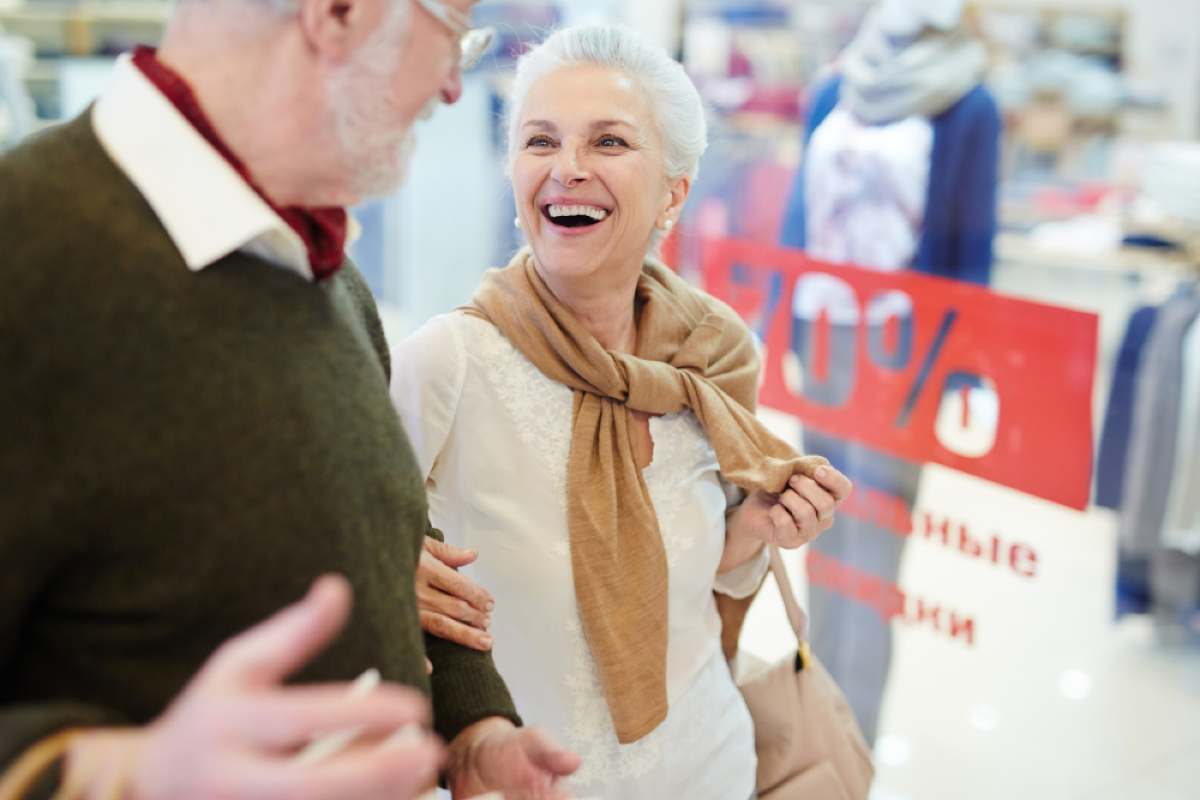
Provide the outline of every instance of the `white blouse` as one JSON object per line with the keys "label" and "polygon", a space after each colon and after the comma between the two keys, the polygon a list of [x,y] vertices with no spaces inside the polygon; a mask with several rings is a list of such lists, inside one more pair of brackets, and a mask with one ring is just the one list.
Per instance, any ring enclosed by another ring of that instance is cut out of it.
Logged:
{"label": "white blouse", "polygon": [[672,798],[742,800],[753,793],[756,766],[751,719],[721,654],[714,589],[736,597],[749,595],[767,569],[766,554],[724,575],[716,575],[725,540],[725,511],[737,492],[722,483],[714,451],[691,411],[650,419],[654,458],[644,472],[666,548],[669,572],[668,717],[653,733],[630,745],[618,744],[583,632],[574,594],[567,519],[567,465],[573,409],[572,390],[545,377],[490,324],[460,312],[436,317],[394,349],[392,395],[426,478],[432,521],[453,545],[477,549],[478,561],[462,571],[490,591],[497,600],[492,622],[495,660],[527,724],[543,727],[584,758],[582,767],[567,785],[576,796],[631,800]]}

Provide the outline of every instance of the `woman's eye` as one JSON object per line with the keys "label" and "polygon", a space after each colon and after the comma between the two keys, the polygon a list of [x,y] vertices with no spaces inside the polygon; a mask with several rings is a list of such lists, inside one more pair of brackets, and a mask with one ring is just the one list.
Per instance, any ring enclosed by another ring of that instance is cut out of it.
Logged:
{"label": "woman's eye", "polygon": [[605,135],[598,140],[598,144],[602,147],[608,148],[617,147],[626,147],[627,143],[619,137],[611,135]]}
{"label": "woman's eye", "polygon": [[526,148],[543,148],[552,146],[552,141],[549,137],[543,136],[534,136],[527,141]]}

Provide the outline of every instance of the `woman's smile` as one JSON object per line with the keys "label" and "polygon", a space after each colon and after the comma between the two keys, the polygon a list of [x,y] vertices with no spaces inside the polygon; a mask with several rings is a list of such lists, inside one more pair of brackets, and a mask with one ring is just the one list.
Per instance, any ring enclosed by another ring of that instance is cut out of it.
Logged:
{"label": "woman's smile", "polygon": [[599,205],[565,199],[560,199],[540,205],[542,214],[549,225],[548,229],[560,235],[576,236],[597,232],[612,215],[609,209]]}

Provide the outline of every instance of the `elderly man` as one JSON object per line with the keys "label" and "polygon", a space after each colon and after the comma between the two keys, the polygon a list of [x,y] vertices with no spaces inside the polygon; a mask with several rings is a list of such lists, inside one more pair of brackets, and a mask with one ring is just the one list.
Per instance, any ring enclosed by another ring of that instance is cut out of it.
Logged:
{"label": "elderly man", "polygon": [[[388,353],[370,293],[343,250],[351,226],[343,206],[395,186],[403,174],[411,126],[433,104],[457,100],[470,0],[177,0],[160,52],[142,48],[120,61],[109,88],[86,115],[21,146],[0,161],[0,361],[4,366],[0,413],[6,421],[0,456],[0,798],[46,796],[98,798],[409,798],[428,788],[442,765],[457,797],[499,788],[508,797],[558,797],[555,781],[579,761],[518,721],[507,691],[488,658],[420,633],[412,579],[427,525],[422,480],[388,398]],[[372,667],[385,681],[364,698],[344,683]],[[434,729],[449,744],[448,755],[424,727],[432,688]],[[303,594],[305,599],[252,626]]]}

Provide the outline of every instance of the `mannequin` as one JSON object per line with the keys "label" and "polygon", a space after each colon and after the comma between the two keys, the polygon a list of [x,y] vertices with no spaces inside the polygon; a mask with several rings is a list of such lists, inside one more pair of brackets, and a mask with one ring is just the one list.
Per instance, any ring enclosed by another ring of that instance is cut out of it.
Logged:
{"label": "mannequin", "polygon": [[[884,0],[869,13],[859,33],[828,77],[813,91],[806,130],[805,160],[799,170],[782,228],[782,243],[808,250],[812,256],[873,266],[862,259],[829,257],[837,254],[814,252],[808,241],[811,230],[822,225],[810,212],[810,202],[828,197],[829,183],[813,173],[813,164],[828,164],[838,152],[813,152],[821,127],[830,122],[842,135],[857,134],[883,140],[886,152],[894,125],[908,132],[908,141],[901,136],[896,147],[913,155],[903,167],[919,171],[921,182],[907,188],[918,193],[921,208],[905,210],[912,218],[917,251],[897,254],[899,265],[878,265],[882,268],[906,268],[986,285],[990,280],[992,238],[995,233],[995,195],[1001,122],[996,103],[982,83],[986,62],[985,48],[967,34],[963,25],[963,0]],[[927,123],[933,139],[923,144],[918,128]]]}
{"label": "mannequin", "polygon": [[[964,31],[963,0],[883,0],[868,14],[858,34],[812,97],[803,157],[782,227],[782,243],[806,250],[813,259],[889,271],[907,269],[987,285],[991,271],[1000,122],[997,106],[982,82],[987,61],[984,48]],[[863,603],[814,586],[810,595],[813,647],[845,692],[869,740],[875,739],[891,652],[891,626]],[[860,486],[891,494],[912,510],[920,483],[921,467],[809,428],[803,442],[806,451],[825,455]],[[840,515],[833,531],[812,544],[817,551],[893,582],[897,577],[906,538],[872,523]],[[858,305],[842,307],[800,285],[793,303],[796,326],[810,325],[823,308],[830,316],[831,353],[852,352],[858,324]],[[806,395],[815,402],[836,403],[835,392],[821,398],[821,388],[831,386],[854,365],[836,360],[830,366],[832,381],[810,373],[811,353],[796,352],[804,372]],[[796,336],[801,352],[813,337]],[[887,320],[867,317],[868,329]]]}

